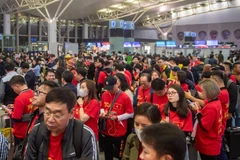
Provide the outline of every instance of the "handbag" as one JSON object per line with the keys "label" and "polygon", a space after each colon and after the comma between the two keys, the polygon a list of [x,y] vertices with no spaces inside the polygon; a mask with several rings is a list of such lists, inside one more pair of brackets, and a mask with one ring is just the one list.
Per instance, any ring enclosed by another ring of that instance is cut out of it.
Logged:
{"label": "handbag", "polygon": [[24,158],[24,151],[27,141],[27,137],[18,145],[17,145],[13,155],[13,160],[23,160]]}
{"label": "handbag", "polygon": [[[100,116],[99,120],[98,125],[100,131],[105,131],[106,129],[106,120],[108,119],[104,118],[101,118]],[[107,114],[105,115],[108,116],[110,112],[111,112],[116,101],[122,91],[120,90],[115,96],[111,104]]]}

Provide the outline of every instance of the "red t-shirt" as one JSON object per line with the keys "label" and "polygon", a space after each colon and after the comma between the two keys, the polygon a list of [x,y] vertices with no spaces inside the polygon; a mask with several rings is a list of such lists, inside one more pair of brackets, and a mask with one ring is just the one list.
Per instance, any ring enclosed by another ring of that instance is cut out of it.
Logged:
{"label": "red t-shirt", "polygon": [[188,89],[188,85],[186,83],[182,83],[184,84],[181,84],[182,89],[183,87],[184,92],[186,92],[190,89]]}
{"label": "red t-shirt", "polygon": [[132,81],[132,74],[127,70],[125,70],[124,72],[127,76],[128,74],[129,79],[130,77],[131,83]]}
{"label": "red t-shirt", "polygon": [[130,88],[131,86],[131,81],[128,75],[124,73],[124,75],[129,86]]}
{"label": "red t-shirt", "polygon": [[[108,75],[107,75],[105,71],[101,71],[99,74],[98,82],[99,84],[103,84],[104,86],[105,82],[105,81]],[[114,75],[113,71],[111,75]]]}
{"label": "red t-shirt", "polygon": [[[192,115],[192,113],[189,109],[189,115],[188,113],[187,117],[183,118],[179,117],[179,116],[176,111],[168,110],[170,111],[169,116],[169,122],[170,122],[176,125],[183,131],[188,132],[192,132],[193,128]],[[166,116],[163,112],[163,107],[161,107],[162,119],[164,121],[166,121]]]}
{"label": "red t-shirt", "polygon": [[[15,98],[14,103],[14,110],[12,114],[12,118],[15,119],[22,119],[22,117],[24,114],[28,114],[33,112],[32,101],[33,95],[34,97],[34,93],[33,91],[29,89],[30,90],[25,91],[21,93]],[[27,130],[28,124],[30,122],[14,122],[13,127],[13,135],[20,139],[26,138],[25,137],[25,135]]]}
{"label": "red t-shirt", "polygon": [[222,118],[223,131],[223,135],[225,130],[228,117],[229,103],[229,95],[227,89],[223,88],[224,89],[221,89],[219,96],[218,94],[218,99],[220,100],[222,108],[222,113],[223,119]]}
{"label": "red t-shirt", "polygon": [[[96,137],[96,140],[98,140],[98,123],[100,107],[98,101],[96,99],[92,99],[89,103],[84,102],[83,105],[83,109],[85,114],[86,114],[90,117],[88,121],[85,122],[85,126],[86,125],[93,130],[94,133]],[[80,107],[77,103],[75,106],[74,113],[74,117],[79,120],[80,118]]]}
{"label": "red t-shirt", "polygon": [[146,102],[150,102],[150,95],[151,87],[147,88],[149,89],[143,90],[143,88],[141,85],[138,89],[138,93],[137,98],[138,101],[137,106],[138,106],[142,103]]}
{"label": "red t-shirt", "polygon": [[202,92],[202,90],[199,85],[196,85],[195,87],[198,92]]}
{"label": "red t-shirt", "polygon": [[206,104],[202,110],[201,111],[202,116],[201,121],[201,127],[199,123],[198,125],[195,140],[195,147],[199,152],[204,154],[209,155],[215,156],[220,154],[220,150],[222,145],[222,129],[223,131],[222,124],[222,114],[221,103],[219,100],[215,100]]}
{"label": "red t-shirt", "polygon": [[[76,79],[75,75],[73,79],[72,82],[74,85],[75,86],[77,86],[78,82]],[[73,74],[74,76],[76,72],[76,70],[71,70],[71,71]]]}
{"label": "red t-shirt", "polygon": [[[122,92],[121,92],[114,105],[111,111],[116,113],[115,116],[121,115],[127,113],[132,114],[133,112],[133,108],[132,103],[129,97],[126,93]],[[125,135],[127,128],[127,120],[120,121],[107,119],[106,122],[106,130],[102,132],[104,133],[102,134],[108,135],[114,137],[119,137]],[[105,113],[108,113],[109,108],[115,96],[115,94],[111,94],[111,93],[107,91],[103,93],[102,98],[101,104],[101,108],[104,109]]]}
{"label": "red t-shirt", "polygon": [[[157,95],[154,91],[152,95],[153,96],[152,99],[152,104],[156,105],[158,108],[161,108],[159,107],[168,103],[168,99],[167,94],[165,94],[162,96]],[[151,92],[149,98],[148,96],[149,100],[148,98],[147,102],[151,102]]]}
{"label": "red t-shirt", "polygon": [[237,81],[237,80],[235,76],[234,75],[230,75],[229,79],[230,78],[235,84]]}
{"label": "red t-shirt", "polygon": [[48,160],[62,160],[62,147],[61,142],[64,135],[64,131],[63,133],[57,136],[53,136],[50,134],[49,148],[48,151]]}

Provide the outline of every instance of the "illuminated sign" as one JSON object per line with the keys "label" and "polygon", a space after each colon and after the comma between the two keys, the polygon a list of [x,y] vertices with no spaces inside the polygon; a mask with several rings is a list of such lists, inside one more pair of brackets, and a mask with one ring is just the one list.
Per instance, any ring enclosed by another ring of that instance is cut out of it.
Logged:
{"label": "illuminated sign", "polygon": [[130,21],[116,20],[113,20],[109,21],[109,28],[112,29],[119,29],[130,30],[134,30],[135,28],[135,26],[134,22]]}

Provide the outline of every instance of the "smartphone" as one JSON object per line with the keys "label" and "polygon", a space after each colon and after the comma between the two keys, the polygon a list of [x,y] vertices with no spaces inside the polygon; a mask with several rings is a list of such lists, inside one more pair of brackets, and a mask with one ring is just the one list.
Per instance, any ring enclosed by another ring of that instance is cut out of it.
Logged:
{"label": "smartphone", "polygon": [[187,100],[188,104],[192,106],[193,105],[194,107],[194,103],[188,99]]}

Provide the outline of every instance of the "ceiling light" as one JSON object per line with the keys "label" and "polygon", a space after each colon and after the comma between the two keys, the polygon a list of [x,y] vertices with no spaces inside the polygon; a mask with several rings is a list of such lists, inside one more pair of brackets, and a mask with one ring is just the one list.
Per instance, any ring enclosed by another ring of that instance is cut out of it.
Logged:
{"label": "ceiling light", "polygon": [[113,10],[106,8],[100,10],[97,12],[100,12],[105,13],[103,12],[108,13],[113,12]]}

